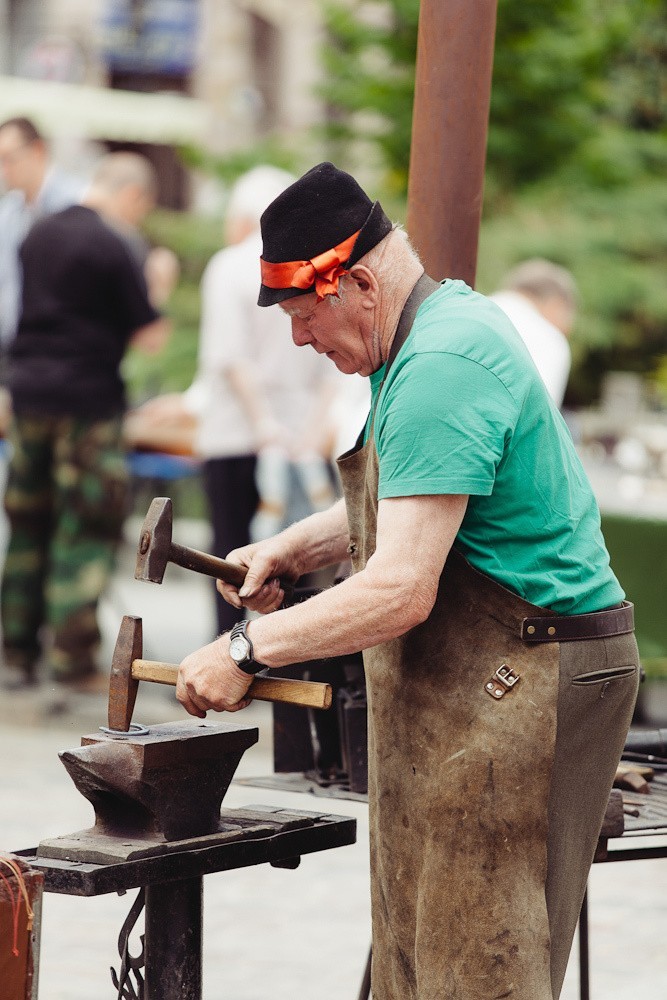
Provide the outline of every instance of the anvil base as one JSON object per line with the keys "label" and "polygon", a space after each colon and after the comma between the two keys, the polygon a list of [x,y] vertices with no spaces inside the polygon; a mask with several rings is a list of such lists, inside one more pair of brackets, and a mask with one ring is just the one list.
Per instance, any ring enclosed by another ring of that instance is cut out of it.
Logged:
{"label": "anvil base", "polygon": [[[269,814],[265,810],[244,809],[240,814],[230,810],[223,814],[220,819],[218,832],[202,836],[167,842],[163,835],[158,833],[141,837],[123,836],[108,834],[94,827],[74,833],[45,840],[40,843],[37,854],[40,858],[101,865],[159,857],[171,854],[207,849],[232,843],[272,837],[279,822],[281,832],[300,829],[308,825],[304,820],[304,815],[274,810]],[[267,823],[268,814],[272,823]]]}

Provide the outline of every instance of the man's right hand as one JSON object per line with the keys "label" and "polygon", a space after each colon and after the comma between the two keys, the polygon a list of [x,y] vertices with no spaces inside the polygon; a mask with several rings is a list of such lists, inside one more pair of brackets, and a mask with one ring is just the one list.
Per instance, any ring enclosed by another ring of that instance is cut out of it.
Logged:
{"label": "man's right hand", "polygon": [[303,570],[296,555],[285,542],[282,535],[278,536],[234,550],[227,557],[228,561],[234,562],[246,569],[246,578],[242,587],[238,588],[221,580],[217,580],[217,588],[227,603],[240,610],[244,607],[261,614],[267,614],[280,608],[286,595],[280,584],[280,579],[294,583],[302,574]]}

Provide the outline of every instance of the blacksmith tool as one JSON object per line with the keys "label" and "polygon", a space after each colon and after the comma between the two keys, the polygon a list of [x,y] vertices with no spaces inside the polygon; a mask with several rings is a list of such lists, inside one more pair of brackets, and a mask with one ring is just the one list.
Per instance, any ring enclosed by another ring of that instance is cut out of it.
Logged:
{"label": "blacksmith tool", "polygon": [[[179,665],[142,659],[142,619],[134,616],[123,616],[113,656],[110,678],[108,724],[109,730],[115,733],[129,733],[140,679],[176,686]],[[332,701],[332,687],[327,684],[301,680],[256,676],[248,691],[249,696],[256,700],[287,703],[311,708],[328,709]]]}
{"label": "blacksmith tool", "polygon": [[[168,562],[223,581],[237,587],[241,587],[245,579],[245,572],[239,565],[204,552],[172,542],[173,514],[171,498],[157,497],[152,500],[142,526],[138,546],[135,573],[135,579],[162,584]],[[293,586],[290,582],[281,580],[280,584],[285,594],[285,600],[289,601],[293,593]]]}
{"label": "blacksmith tool", "polygon": [[103,863],[165,853],[167,843],[220,834],[221,803],[245,750],[258,741],[258,728],[202,720],[198,722],[174,722],[154,725],[149,732],[129,736],[122,740],[100,733],[82,737],[82,747],[61,752],[59,756],[77,788],[95,809],[95,827],[41,843],[38,854],[47,857],[72,857],[92,863]]}

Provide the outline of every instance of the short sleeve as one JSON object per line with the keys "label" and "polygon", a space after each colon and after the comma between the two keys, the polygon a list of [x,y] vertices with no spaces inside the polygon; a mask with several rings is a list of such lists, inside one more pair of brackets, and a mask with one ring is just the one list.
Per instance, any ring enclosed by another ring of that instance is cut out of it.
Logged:
{"label": "short sleeve", "polygon": [[114,289],[118,309],[126,329],[132,333],[158,319],[160,315],[151,304],[149,300],[146,282],[142,271],[129,250],[124,244],[119,244],[116,265],[117,280]]}
{"label": "short sleeve", "polygon": [[379,499],[402,496],[452,494],[491,495],[497,470],[510,441],[517,416],[517,406],[512,396],[496,375],[479,363],[458,355],[444,352],[427,352],[411,356],[397,371],[392,371],[379,398],[374,428],[375,441],[379,460]]}

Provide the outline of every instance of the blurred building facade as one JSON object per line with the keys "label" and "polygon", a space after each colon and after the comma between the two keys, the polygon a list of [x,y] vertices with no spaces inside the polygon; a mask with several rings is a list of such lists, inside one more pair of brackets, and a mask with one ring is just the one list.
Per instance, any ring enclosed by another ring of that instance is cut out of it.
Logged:
{"label": "blurred building facade", "polygon": [[218,154],[245,147],[269,133],[296,134],[321,119],[322,107],[313,90],[319,74],[318,54],[322,29],[313,0],[0,0],[0,119],[23,113],[34,118],[49,136],[95,140],[111,149],[130,144],[154,160],[166,187],[160,201],[175,208],[187,207],[188,186],[172,147],[187,143]]}

